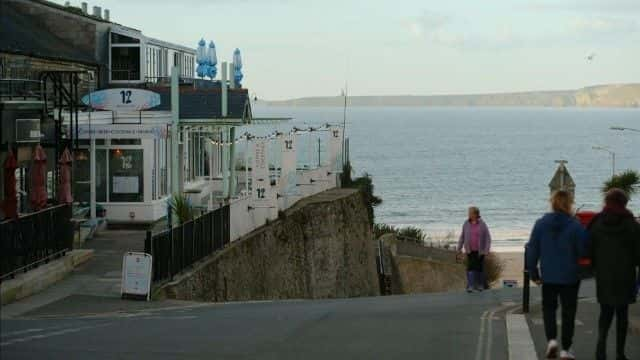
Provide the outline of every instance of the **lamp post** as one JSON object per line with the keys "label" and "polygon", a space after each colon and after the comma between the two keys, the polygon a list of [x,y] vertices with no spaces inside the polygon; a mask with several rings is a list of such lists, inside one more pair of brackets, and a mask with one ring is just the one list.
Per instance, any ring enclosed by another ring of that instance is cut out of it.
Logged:
{"label": "lamp post", "polygon": [[615,156],[616,158],[615,152],[611,150],[607,147],[601,146],[593,146],[592,149],[594,150],[598,150],[607,152],[611,155],[612,159],[612,176],[616,175],[615,174]]}

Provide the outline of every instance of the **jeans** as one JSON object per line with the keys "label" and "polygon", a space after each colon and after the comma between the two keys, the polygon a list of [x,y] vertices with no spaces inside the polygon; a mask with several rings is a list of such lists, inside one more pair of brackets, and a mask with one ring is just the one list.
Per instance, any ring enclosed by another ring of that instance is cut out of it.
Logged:
{"label": "jeans", "polygon": [[543,312],[545,332],[547,340],[557,339],[557,322],[556,314],[558,306],[558,297],[562,308],[562,340],[561,338],[562,349],[566,350],[570,349],[572,345],[575,327],[575,321],[577,309],[577,300],[580,283],[568,285],[560,284],[548,284],[544,283],[542,286],[543,306]]}
{"label": "jeans", "polygon": [[601,304],[601,311],[599,321],[598,345],[597,354],[602,357],[606,351],[606,341],[608,333],[613,321],[614,313],[616,318],[616,350],[619,357],[624,357],[627,334],[629,323],[628,305],[616,306]]}

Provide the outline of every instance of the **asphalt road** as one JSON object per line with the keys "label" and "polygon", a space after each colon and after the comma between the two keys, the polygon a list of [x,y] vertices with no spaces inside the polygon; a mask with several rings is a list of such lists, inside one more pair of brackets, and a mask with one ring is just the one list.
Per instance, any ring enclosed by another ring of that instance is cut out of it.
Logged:
{"label": "asphalt road", "polygon": [[473,294],[451,293],[309,301],[310,300],[219,304],[171,303],[164,309],[161,302],[147,308],[119,306],[119,310],[100,314],[79,312],[72,315],[38,312],[1,320],[0,359],[308,359],[443,359],[504,360],[508,358],[504,316],[521,299],[519,290],[500,290]]}

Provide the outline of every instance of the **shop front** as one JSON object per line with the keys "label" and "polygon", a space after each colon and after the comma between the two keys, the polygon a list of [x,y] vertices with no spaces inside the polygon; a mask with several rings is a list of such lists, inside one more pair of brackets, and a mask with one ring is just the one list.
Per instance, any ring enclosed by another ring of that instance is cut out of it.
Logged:
{"label": "shop front", "polygon": [[75,198],[77,202],[89,204],[91,187],[90,170],[90,144],[91,138],[95,139],[96,179],[96,203],[106,212],[105,216],[110,223],[124,222],[129,223],[147,223],[155,221],[166,215],[169,190],[167,170],[170,166],[168,153],[169,149],[168,130],[170,118],[155,118],[153,123],[135,124],[79,124],[80,151],[76,155],[74,174]]}

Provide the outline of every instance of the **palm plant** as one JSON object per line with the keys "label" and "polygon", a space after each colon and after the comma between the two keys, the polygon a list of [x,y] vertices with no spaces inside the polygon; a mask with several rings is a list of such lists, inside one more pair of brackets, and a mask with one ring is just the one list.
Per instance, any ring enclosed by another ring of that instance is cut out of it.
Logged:
{"label": "palm plant", "polygon": [[190,221],[194,218],[194,210],[188,198],[182,194],[173,194],[169,202],[170,207],[173,214],[180,224]]}
{"label": "palm plant", "polygon": [[640,175],[637,171],[631,170],[627,170],[619,174],[614,175],[608,180],[603,184],[601,191],[606,194],[610,190],[614,188],[620,189],[626,193],[628,197],[630,197],[637,192],[637,187],[640,183]]}

